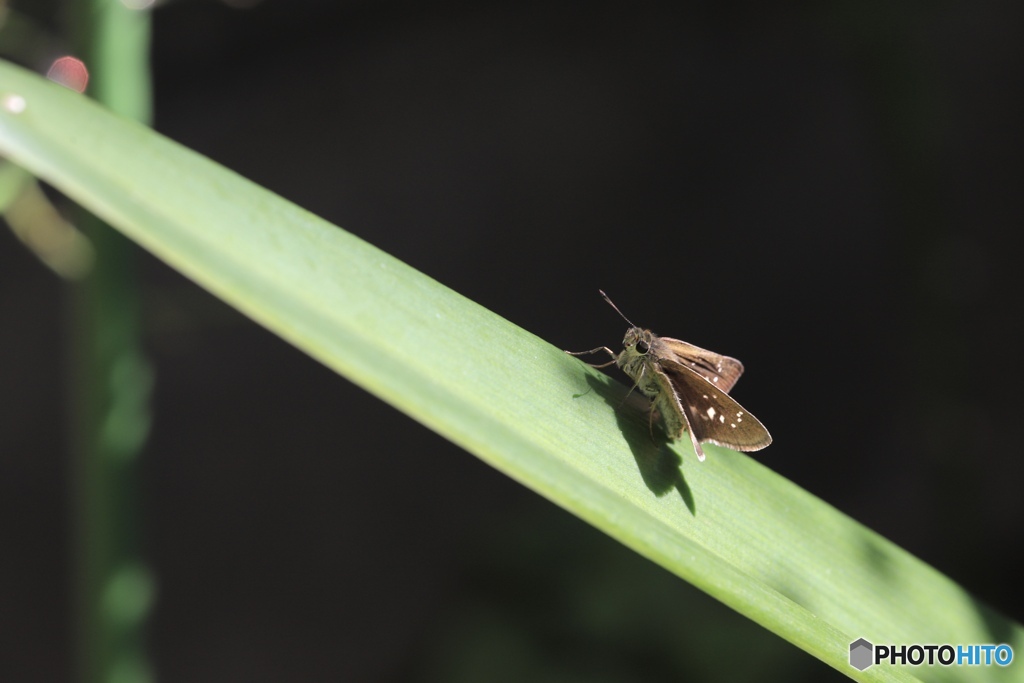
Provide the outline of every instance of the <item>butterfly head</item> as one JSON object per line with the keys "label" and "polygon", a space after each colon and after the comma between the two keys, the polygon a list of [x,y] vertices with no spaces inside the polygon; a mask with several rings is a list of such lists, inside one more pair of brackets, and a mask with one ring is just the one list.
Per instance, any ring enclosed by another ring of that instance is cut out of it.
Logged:
{"label": "butterfly head", "polygon": [[606,301],[630,326],[623,340],[624,351],[619,356],[619,366],[625,368],[648,354],[654,342],[655,336],[651,331],[636,326],[621,312],[604,291],[598,290]]}
{"label": "butterfly head", "polygon": [[650,331],[635,326],[628,329],[624,338],[623,344],[626,350],[635,352],[640,355],[646,355],[650,350],[653,340],[654,334]]}

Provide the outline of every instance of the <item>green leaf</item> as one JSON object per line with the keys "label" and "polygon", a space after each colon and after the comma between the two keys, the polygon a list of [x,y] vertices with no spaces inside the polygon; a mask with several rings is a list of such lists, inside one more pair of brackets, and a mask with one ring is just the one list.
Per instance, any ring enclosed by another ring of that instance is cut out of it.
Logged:
{"label": "green leaf", "polygon": [[[1021,651],[1024,629],[984,606],[945,576],[747,456],[709,445],[707,462],[698,465],[687,443],[666,446],[653,442],[641,407],[623,400],[625,387],[361,240],[140,125],[114,117],[86,99],[7,64],[0,64],[0,151],[66,193],[192,279],[318,360],[512,477],[801,648],[857,680],[1013,680],[1024,667],[872,667],[860,673],[848,665],[848,644],[861,636],[875,643],[1008,643]],[[774,445],[771,458],[785,457],[785,444]],[[23,98],[24,108],[7,106],[13,96]]]}

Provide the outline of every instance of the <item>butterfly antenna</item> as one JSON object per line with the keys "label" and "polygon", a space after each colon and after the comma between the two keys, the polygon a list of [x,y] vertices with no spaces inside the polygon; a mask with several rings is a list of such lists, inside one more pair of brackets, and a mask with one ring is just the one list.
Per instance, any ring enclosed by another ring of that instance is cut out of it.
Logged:
{"label": "butterfly antenna", "polygon": [[607,303],[609,303],[616,312],[632,327],[636,327],[636,325],[629,320],[620,310],[603,290],[598,290]]}

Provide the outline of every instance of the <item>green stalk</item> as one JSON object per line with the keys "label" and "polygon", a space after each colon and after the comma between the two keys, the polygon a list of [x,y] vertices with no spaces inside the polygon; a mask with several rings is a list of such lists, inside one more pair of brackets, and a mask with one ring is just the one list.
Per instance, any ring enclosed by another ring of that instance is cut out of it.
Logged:
{"label": "green stalk", "polygon": [[[85,683],[145,683],[153,679],[145,652],[144,626],[151,602],[152,580],[139,548],[142,539],[137,467],[149,426],[150,368],[141,350],[138,291],[134,244],[83,208],[75,220],[94,248],[93,268],[73,287],[71,335],[73,439],[73,492],[75,579],[75,642],[77,679]],[[76,55],[90,70],[89,94],[114,112],[143,122],[150,119],[150,88],[148,72],[149,14],[128,9],[118,0],[72,0],[69,7],[70,32]]]}

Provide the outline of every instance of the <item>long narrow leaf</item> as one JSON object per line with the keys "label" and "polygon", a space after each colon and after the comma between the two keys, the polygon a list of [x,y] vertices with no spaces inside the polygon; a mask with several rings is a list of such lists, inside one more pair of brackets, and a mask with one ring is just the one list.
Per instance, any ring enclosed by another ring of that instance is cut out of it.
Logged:
{"label": "long narrow leaf", "polygon": [[[688,447],[654,444],[641,411],[622,401],[625,387],[370,245],[144,127],[115,117],[85,99],[7,64],[0,64],[0,152],[42,177],[203,286],[320,361],[487,462],[852,678],[868,681],[1019,679],[1023,667],[871,667],[861,673],[847,664],[849,643],[862,636],[875,643],[1009,643],[1020,652],[1024,629],[990,610],[937,571],[744,455],[708,446],[708,462],[698,465]],[[784,457],[785,444],[774,445],[774,457]]]}

